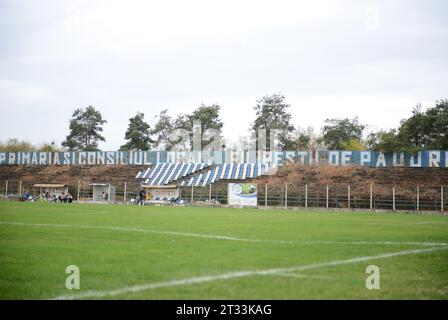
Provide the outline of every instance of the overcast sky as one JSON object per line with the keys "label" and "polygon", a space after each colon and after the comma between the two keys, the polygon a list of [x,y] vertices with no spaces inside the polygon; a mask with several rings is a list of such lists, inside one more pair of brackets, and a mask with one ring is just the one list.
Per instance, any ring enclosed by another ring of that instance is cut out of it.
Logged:
{"label": "overcast sky", "polygon": [[280,92],[286,96],[296,126],[320,128],[326,118],[359,116],[361,122],[368,124],[372,129],[397,127],[401,119],[409,116],[413,107],[420,102],[425,106],[433,106],[437,99],[448,98],[448,4],[447,0],[327,1],[247,1],[241,0],[212,1],[127,1],[0,0],[0,141],[15,137],[37,143],[54,140],[59,144],[68,133],[68,122],[74,108],[92,105],[99,109],[108,123],[103,127],[107,142],[99,145],[104,150],[117,150],[122,143],[129,119],[138,110],[144,112],[148,121],[154,124],[154,116],[167,107],[172,115],[191,111],[202,104],[221,104],[225,136],[231,140],[246,133],[250,121],[254,119],[253,108],[256,101],[265,95]]}

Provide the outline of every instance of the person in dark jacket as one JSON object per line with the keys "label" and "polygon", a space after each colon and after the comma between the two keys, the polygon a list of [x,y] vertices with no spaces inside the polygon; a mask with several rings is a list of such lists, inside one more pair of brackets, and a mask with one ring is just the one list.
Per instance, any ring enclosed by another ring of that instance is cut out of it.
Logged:
{"label": "person in dark jacket", "polygon": [[143,205],[146,197],[146,193],[144,189],[142,187],[139,192],[139,194],[137,203],[139,206],[139,204]]}

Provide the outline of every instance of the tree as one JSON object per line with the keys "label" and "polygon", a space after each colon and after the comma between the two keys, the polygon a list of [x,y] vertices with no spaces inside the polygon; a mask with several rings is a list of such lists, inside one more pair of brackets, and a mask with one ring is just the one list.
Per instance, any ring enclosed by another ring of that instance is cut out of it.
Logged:
{"label": "tree", "polygon": [[60,148],[56,146],[56,143],[52,141],[53,142],[47,143],[49,142],[44,143],[39,147],[38,147],[37,151],[48,152],[58,152],[62,150]]}
{"label": "tree", "polygon": [[220,111],[221,107],[219,105],[215,104],[208,106],[202,103],[199,107],[190,114],[186,115],[185,116],[183,123],[179,123],[180,126],[188,131],[190,134],[191,147],[193,147],[193,125],[195,121],[199,121],[201,124],[201,134],[202,132],[201,149],[202,149],[213,141],[213,137],[206,137],[205,134],[207,130],[212,129],[219,131],[219,140],[222,140],[222,133],[223,123],[220,117]]}
{"label": "tree", "polygon": [[421,105],[417,105],[412,112],[412,116],[408,119],[402,121],[398,133],[397,139],[403,143],[405,149],[409,151],[416,151],[420,149],[424,149],[426,145],[430,143],[431,140],[428,134],[431,129],[427,127],[429,123],[426,121],[425,114],[421,109]]}
{"label": "tree", "polygon": [[368,142],[369,146],[374,150],[389,152],[400,152],[405,151],[410,153],[414,153],[421,150],[436,149],[448,149],[448,99],[443,99],[436,102],[436,106],[423,111],[420,104],[415,107],[410,118],[402,120],[399,128],[388,131],[380,130],[369,135]]}
{"label": "tree", "polygon": [[403,120],[399,129],[399,138],[405,145],[409,149],[413,149],[414,151],[426,149],[444,149],[448,148],[448,99],[443,99],[436,102],[436,106],[428,109],[424,113],[421,109],[421,105],[417,105],[417,107],[413,109],[412,115],[408,120]]}
{"label": "tree", "polygon": [[366,150],[366,147],[363,141],[356,139],[352,139],[348,141],[342,143],[343,148],[342,148],[343,150],[358,151]]}
{"label": "tree", "polygon": [[37,145],[33,145],[33,144],[27,141],[22,140],[22,141],[16,138],[9,138],[6,143],[0,143],[0,152],[31,152],[35,151],[48,152],[58,152],[61,150],[57,147],[55,142],[48,142]]}
{"label": "tree", "polygon": [[291,137],[293,143],[289,148],[289,146],[284,150],[297,150],[302,151],[306,150],[315,151],[325,149],[325,147],[323,144],[322,139],[319,135],[315,133],[315,131],[313,127],[310,126],[305,129],[299,127],[296,129],[294,131],[292,138]]}
{"label": "tree", "polygon": [[0,152],[21,152],[32,151],[36,151],[36,147],[30,143],[26,141],[20,141],[19,139],[15,138],[9,138],[6,143],[1,143],[0,141]]}
{"label": "tree", "polygon": [[119,150],[149,150],[154,142],[151,138],[151,132],[149,124],[144,121],[144,113],[138,112],[135,116],[129,119],[129,125],[127,130],[125,134],[125,140],[127,140],[127,143],[121,146]]}
{"label": "tree", "polygon": [[395,152],[402,151],[404,148],[403,142],[399,139],[397,130],[395,129],[388,130],[390,131],[381,130],[377,132],[373,132],[368,136],[367,140],[367,144],[370,149],[375,151],[388,152]]}
{"label": "tree", "polygon": [[429,130],[428,135],[430,137],[430,141],[427,148],[436,149],[448,149],[448,99],[442,99],[436,102],[436,106],[433,108],[429,108],[426,112],[426,121],[427,123],[426,128]]}
{"label": "tree", "polygon": [[[298,150],[307,150],[311,141],[311,137],[305,133],[303,132],[299,132],[297,138],[297,139],[295,142],[295,149]],[[288,150],[290,150],[289,148]]]}
{"label": "tree", "polygon": [[155,146],[160,149],[170,151],[175,145],[177,141],[172,141],[170,138],[171,133],[175,130],[176,124],[174,120],[168,115],[168,110],[162,110],[158,116],[156,116],[157,121],[152,132],[152,134],[156,135],[155,142]]}
{"label": "tree", "polygon": [[358,118],[356,117],[351,120],[347,118],[343,119],[329,119],[325,120],[326,125],[322,128],[322,140],[325,144],[329,150],[346,150],[347,145],[353,145],[354,140],[360,143],[362,138],[363,132],[365,128],[365,125],[359,123]]}
{"label": "tree", "polygon": [[[294,128],[290,123],[291,119],[291,115],[288,109],[289,109],[290,105],[285,103],[285,96],[281,94],[274,94],[270,96],[268,95],[257,101],[254,111],[256,112],[256,118],[250,128],[257,137],[259,129],[266,129],[266,146],[267,150],[270,150],[270,136],[271,130],[277,130],[278,132],[279,148],[285,150],[292,147],[294,143],[292,140],[292,135]],[[258,141],[256,147],[258,151]]]}
{"label": "tree", "polygon": [[[293,132],[290,139],[285,146],[284,145],[285,150],[307,150],[311,147],[310,146],[312,139],[310,133],[310,132],[306,132],[305,130],[298,128],[293,131]],[[310,127],[308,130],[309,131]]]}
{"label": "tree", "polygon": [[70,133],[66,138],[66,140],[61,144],[71,150],[76,150],[93,151],[98,150],[98,142],[107,140],[99,133],[103,131],[102,125],[108,122],[103,119],[101,113],[92,106],[88,106],[86,109],[80,108],[76,109],[72,115],[72,119],[70,121]]}
{"label": "tree", "polygon": [[[209,106],[203,104],[190,114],[179,114],[176,119],[174,119],[168,115],[168,111],[164,110],[156,117],[157,121],[152,132],[156,137],[156,146],[165,150],[172,150],[177,145],[184,143],[186,144],[180,147],[193,149],[193,125],[195,121],[199,121],[201,125],[202,138],[201,143],[201,148],[203,148],[211,142],[213,138],[204,136],[207,129],[214,129],[221,133],[222,131],[223,124],[219,114],[220,110],[220,106],[216,104]],[[176,130],[182,130],[186,133],[186,137],[174,139],[172,135]]]}

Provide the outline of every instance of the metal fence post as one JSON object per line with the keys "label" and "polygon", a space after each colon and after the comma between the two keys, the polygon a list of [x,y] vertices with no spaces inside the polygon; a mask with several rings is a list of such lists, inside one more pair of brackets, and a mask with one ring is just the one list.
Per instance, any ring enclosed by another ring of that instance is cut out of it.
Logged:
{"label": "metal fence post", "polygon": [[416,205],[416,210],[419,211],[420,207],[420,193],[419,186],[417,186]]}
{"label": "metal fence post", "polygon": [[308,206],[308,185],[305,185],[305,208],[309,207]]}
{"label": "metal fence post", "polygon": [[328,210],[329,206],[329,185],[327,185],[326,188],[326,207]]}
{"label": "metal fence post", "polygon": [[348,185],[348,191],[347,189],[348,195],[347,193],[348,199],[348,208],[352,207],[351,206],[350,201],[350,185]]}
{"label": "metal fence post", "polygon": [[127,186],[127,182],[125,180],[124,185],[124,192],[123,199],[123,203],[126,203]]}
{"label": "metal fence post", "polygon": [[443,213],[444,209],[444,188],[445,187],[441,186],[441,210]]}
{"label": "metal fence post", "polygon": [[211,203],[212,189],[212,185],[210,182],[209,189],[209,203]]}
{"label": "metal fence post", "polygon": [[267,201],[268,189],[267,182],[265,185],[265,207],[267,207]]}
{"label": "metal fence post", "polygon": [[194,198],[194,186],[192,183],[191,194],[191,204],[193,204]]}
{"label": "metal fence post", "polygon": [[370,184],[370,210],[373,210],[373,184]]}
{"label": "metal fence post", "polygon": [[392,190],[393,192],[393,211],[397,210],[396,209],[395,196],[395,188],[394,186]]}
{"label": "metal fence post", "polygon": [[287,184],[285,184],[285,207],[286,209],[288,205],[287,202],[288,193]]}
{"label": "metal fence post", "polygon": [[6,180],[5,183],[5,194],[7,200],[8,192],[8,180]]}
{"label": "metal fence post", "polygon": [[21,198],[22,194],[22,182],[23,181],[19,180],[19,198]]}
{"label": "metal fence post", "polygon": [[80,199],[80,180],[78,180],[78,185],[77,196],[77,200],[79,203]]}

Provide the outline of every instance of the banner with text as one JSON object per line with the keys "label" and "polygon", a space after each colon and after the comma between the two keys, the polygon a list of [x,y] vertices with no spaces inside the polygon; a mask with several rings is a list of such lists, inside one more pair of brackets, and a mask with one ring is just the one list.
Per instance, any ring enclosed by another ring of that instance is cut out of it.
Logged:
{"label": "banner with text", "polygon": [[142,165],[146,166],[164,162],[213,163],[217,164],[228,163],[264,163],[274,167],[280,166],[288,162],[320,166],[324,165],[341,166],[354,165],[372,167],[395,167],[399,166],[412,167],[448,167],[448,151],[442,150],[431,150],[429,151],[421,151],[415,154],[400,152],[386,153],[374,151],[266,151],[221,151],[209,152],[145,151],[122,151],[64,152],[0,152],[0,165]]}

